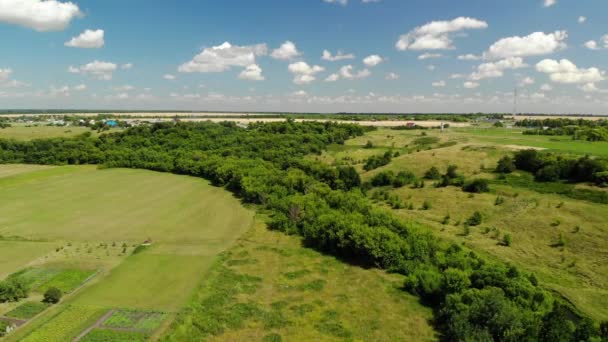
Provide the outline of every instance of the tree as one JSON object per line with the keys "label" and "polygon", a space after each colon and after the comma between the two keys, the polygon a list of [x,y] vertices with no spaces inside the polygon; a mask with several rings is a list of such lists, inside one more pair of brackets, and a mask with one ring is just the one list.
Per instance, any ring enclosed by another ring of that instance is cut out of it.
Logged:
{"label": "tree", "polygon": [[350,166],[351,167],[342,167],[338,168],[338,179],[342,182],[342,186],[344,190],[350,190],[357,187],[361,186],[361,179],[354,167]]}
{"label": "tree", "polygon": [[514,161],[512,157],[508,156],[503,156],[498,162],[496,169],[496,172],[506,174],[514,172],[516,170],[516,166]]}
{"label": "tree", "polygon": [[489,192],[489,184],[488,180],[484,179],[476,179],[467,183],[463,186],[463,190],[466,192],[475,193],[484,193]]}
{"label": "tree", "polygon": [[507,247],[511,246],[512,242],[512,238],[510,234],[505,234],[502,239],[501,243],[502,245]]}
{"label": "tree", "polygon": [[54,304],[58,303],[61,299],[62,295],[62,291],[55,287],[51,287],[47,289],[47,290],[44,294],[43,302],[45,303]]}

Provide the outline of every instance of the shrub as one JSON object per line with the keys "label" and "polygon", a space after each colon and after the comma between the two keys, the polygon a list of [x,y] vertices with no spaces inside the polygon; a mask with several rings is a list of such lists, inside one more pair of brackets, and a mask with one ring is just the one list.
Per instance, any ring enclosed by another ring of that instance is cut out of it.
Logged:
{"label": "shrub", "polygon": [[512,157],[508,156],[503,156],[498,162],[498,164],[496,168],[496,172],[504,174],[511,173],[515,171],[516,170],[516,166]]}
{"label": "shrub", "polygon": [[503,204],[505,200],[504,197],[500,196],[497,196],[495,200],[495,206],[501,205]]}
{"label": "shrub", "polygon": [[373,143],[372,143],[369,139],[366,144],[365,143],[364,148],[369,149],[370,149],[374,147]]}
{"label": "shrub", "polygon": [[424,178],[432,180],[437,180],[441,179],[441,175],[438,169],[434,166],[425,172],[424,177]]}
{"label": "shrub", "polygon": [[384,171],[377,174],[372,178],[371,183],[372,185],[377,187],[382,186],[387,186],[393,184],[395,177],[394,173],[391,171]]}
{"label": "shrub", "polygon": [[0,282],[0,303],[9,302],[16,302],[23,298],[28,298],[28,291],[27,286],[23,280],[16,278],[12,278],[7,280]]}
{"label": "shrub", "polygon": [[58,303],[61,299],[62,295],[62,293],[58,288],[54,287],[50,287],[44,294],[43,302],[45,303],[54,304]]}
{"label": "shrub", "polygon": [[473,213],[473,215],[464,223],[470,226],[477,226],[481,224],[483,220],[483,218],[480,212],[477,211]]}
{"label": "shrub", "polygon": [[463,186],[463,190],[466,192],[475,193],[484,193],[489,192],[489,181],[485,179],[476,179],[467,183]]}
{"label": "shrub", "polygon": [[511,246],[512,242],[512,238],[510,234],[505,234],[502,239],[501,243],[502,245],[507,247]]}
{"label": "shrub", "polygon": [[447,214],[442,221],[442,224],[445,225],[449,224],[450,220],[451,219],[450,214]]}
{"label": "shrub", "polygon": [[424,210],[430,210],[432,208],[432,204],[427,200],[425,200],[422,205],[421,209]]}
{"label": "shrub", "polygon": [[416,177],[415,176],[412,172],[408,171],[400,171],[395,177],[393,180],[392,185],[396,188],[402,187],[415,181]]}

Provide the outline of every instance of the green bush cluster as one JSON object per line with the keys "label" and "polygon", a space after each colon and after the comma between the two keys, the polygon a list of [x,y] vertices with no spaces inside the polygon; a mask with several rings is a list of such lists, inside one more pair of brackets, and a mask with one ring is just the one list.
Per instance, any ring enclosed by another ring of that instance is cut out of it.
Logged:
{"label": "green bush cluster", "polygon": [[537,150],[524,150],[516,153],[515,158],[515,164],[518,169],[530,172],[534,174],[537,181],[546,182],[553,182],[563,180],[574,182],[593,182],[599,185],[604,185],[608,184],[608,159],[604,158],[593,158],[588,156],[580,157],[573,157],[561,154],[545,153],[538,152]]}

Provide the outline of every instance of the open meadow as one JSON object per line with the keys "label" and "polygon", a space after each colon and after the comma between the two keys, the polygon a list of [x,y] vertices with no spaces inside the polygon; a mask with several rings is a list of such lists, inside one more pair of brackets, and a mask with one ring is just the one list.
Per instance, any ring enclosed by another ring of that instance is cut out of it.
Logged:
{"label": "open meadow", "polygon": [[[409,170],[422,180],[427,170],[434,166],[443,174],[449,165],[457,165],[458,171],[468,179],[483,178],[490,180],[490,193],[468,194],[459,187],[435,187],[432,180],[426,180],[424,187],[405,186],[397,189],[385,188],[389,194],[397,195],[405,204],[405,208],[393,211],[407,221],[431,227],[437,236],[460,243],[497,260],[506,261],[534,273],[546,288],[556,292],[596,319],[608,319],[608,270],[606,262],[608,253],[603,242],[608,239],[608,212],[606,204],[577,199],[555,193],[552,189],[592,189],[586,185],[552,184],[535,183],[526,173],[516,172],[505,180],[498,180],[494,171],[498,160],[503,156],[527,148],[573,154],[608,155],[608,143],[573,141],[568,137],[534,136],[522,135],[520,130],[492,128],[472,128],[468,129],[450,129],[445,132],[412,130],[406,131],[380,129],[346,142],[345,146],[334,146],[320,156],[311,158],[338,165],[355,165],[364,180],[370,180],[376,175],[385,171],[399,172]],[[387,151],[400,152],[388,165],[366,172],[362,166],[367,157],[383,154]],[[480,226],[465,228],[464,223],[477,210],[483,215],[483,222]],[[505,234],[512,236],[512,245],[508,247],[500,245]],[[607,190],[595,187],[592,191],[601,193]],[[369,141],[373,147],[365,148]],[[501,203],[497,204],[497,197],[501,197]]]}

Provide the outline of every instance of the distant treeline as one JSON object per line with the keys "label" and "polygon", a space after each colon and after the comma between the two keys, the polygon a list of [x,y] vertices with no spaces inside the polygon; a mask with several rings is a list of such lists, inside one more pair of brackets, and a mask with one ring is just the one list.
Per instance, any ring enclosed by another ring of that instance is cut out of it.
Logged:
{"label": "distant treeline", "polygon": [[[588,341],[601,335],[608,339],[608,324],[598,325],[565,305],[554,295],[540,287],[535,276],[521,271],[513,266],[487,259],[458,244],[440,240],[427,228],[401,221],[388,210],[374,205],[364,192],[359,175],[352,167],[332,167],[303,157],[309,154],[319,154],[330,144],[343,144],[346,139],[362,135],[367,129],[359,126],[330,123],[283,123],[251,124],[248,128],[239,128],[234,123],[160,124],[131,128],[121,132],[101,135],[98,139],[88,134],[72,138],[58,138],[23,142],[0,140],[0,163],[64,164],[98,164],[108,167],[142,168],[206,178],[240,196],[244,201],[258,205],[271,213],[270,228],[288,233],[300,235],[307,245],[358,264],[377,267],[407,275],[405,289],[423,298],[425,303],[435,309],[437,327],[446,341]],[[206,306],[196,305],[180,313],[173,325],[174,329],[188,323],[197,332],[196,319]],[[199,330],[200,336],[190,336],[192,340],[201,340],[207,331]]]}
{"label": "distant treeline", "polygon": [[515,126],[533,128],[522,132],[526,135],[570,136],[575,140],[598,141],[608,141],[608,120],[565,119],[561,118],[559,119],[528,119],[517,122]]}
{"label": "distant treeline", "polygon": [[566,155],[540,152],[533,150],[523,150],[515,154],[514,163],[517,169],[533,173],[538,181],[552,182],[563,180],[573,182],[592,182],[598,185],[604,186],[608,185],[608,159],[604,158],[593,158],[588,156],[580,157],[574,157]]}

